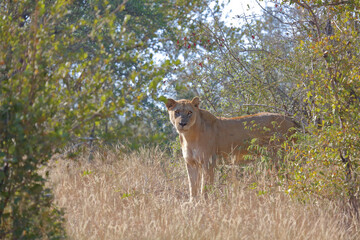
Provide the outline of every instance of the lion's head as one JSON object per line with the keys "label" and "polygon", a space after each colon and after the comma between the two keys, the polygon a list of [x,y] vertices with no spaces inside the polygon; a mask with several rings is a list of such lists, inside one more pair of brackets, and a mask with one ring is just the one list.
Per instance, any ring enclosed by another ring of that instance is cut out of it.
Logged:
{"label": "lion's head", "polygon": [[166,106],[168,110],[171,122],[179,133],[188,131],[194,124],[199,114],[199,108],[200,100],[197,96],[190,101],[188,100],[179,100],[177,101],[173,99],[167,99]]}

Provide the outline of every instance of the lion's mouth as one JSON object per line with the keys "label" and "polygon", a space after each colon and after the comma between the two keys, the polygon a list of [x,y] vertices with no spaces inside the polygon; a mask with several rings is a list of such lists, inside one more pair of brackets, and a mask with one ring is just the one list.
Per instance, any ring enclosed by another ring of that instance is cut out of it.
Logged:
{"label": "lion's mouth", "polygon": [[183,127],[178,127],[178,131],[180,132],[184,132],[189,130],[187,129],[186,129]]}

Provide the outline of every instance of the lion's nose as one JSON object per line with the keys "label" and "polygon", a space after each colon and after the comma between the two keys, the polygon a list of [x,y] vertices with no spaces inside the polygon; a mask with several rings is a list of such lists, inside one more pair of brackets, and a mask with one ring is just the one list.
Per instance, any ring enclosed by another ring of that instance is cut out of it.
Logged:
{"label": "lion's nose", "polygon": [[181,123],[180,121],[179,125],[183,127],[188,123]]}

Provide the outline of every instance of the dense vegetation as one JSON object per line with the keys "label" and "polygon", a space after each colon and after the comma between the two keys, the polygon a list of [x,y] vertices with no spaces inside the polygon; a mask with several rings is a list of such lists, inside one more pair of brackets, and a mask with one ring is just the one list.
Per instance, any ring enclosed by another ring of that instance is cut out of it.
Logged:
{"label": "dense vegetation", "polygon": [[360,132],[360,101],[359,26],[360,4],[356,1],[287,0],[274,2],[264,9],[261,16],[238,16],[238,25],[229,26],[221,20],[222,5],[214,1],[100,0],[79,1],[57,0],[29,0],[13,1],[7,0],[0,2],[0,238],[29,239],[46,237],[53,239],[65,237],[62,212],[54,207],[51,190],[45,186],[46,174],[40,174],[38,170],[46,165],[51,156],[68,144],[97,141],[110,145],[118,141],[126,142],[132,150],[148,144],[168,146],[175,139],[162,104],[165,95],[177,98],[202,96],[203,106],[218,115],[230,116],[265,111],[281,112],[294,117],[300,124],[296,143],[285,143],[283,157],[288,161],[279,172],[279,183],[285,192],[304,202],[313,199],[325,199],[341,205],[354,217],[358,217],[359,194]]}

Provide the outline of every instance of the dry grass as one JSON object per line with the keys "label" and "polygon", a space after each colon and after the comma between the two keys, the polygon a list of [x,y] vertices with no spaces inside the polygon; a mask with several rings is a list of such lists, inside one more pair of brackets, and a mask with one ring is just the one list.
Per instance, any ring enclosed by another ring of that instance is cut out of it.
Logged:
{"label": "dry grass", "polygon": [[[259,195],[258,190],[264,188],[269,180],[265,174],[244,174],[239,181],[222,180],[220,185],[219,180],[206,201],[202,199],[192,203],[188,203],[188,188],[185,167],[180,159],[173,160],[164,153],[158,149],[143,149],[138,152],[124,154],[120,147],[113,150],[107,150],[102,153],[96,153],[94,160],[89,163],[85,157],[79,157],[76,161],[58,158],[51,161],[50,182],[53,186],[57,205],[65,209],[67,222],[66,229],[70,239],[260,239],[356,239],[360,237],[355,231],[345,227],[341,222],[344,217],[341,211],[333,204],[322,202],[306,205],[290,199],[280,191],[273,191],[267,194]],[[250,190],[249,186],[254,180],[258,181],[257,190]]]}

